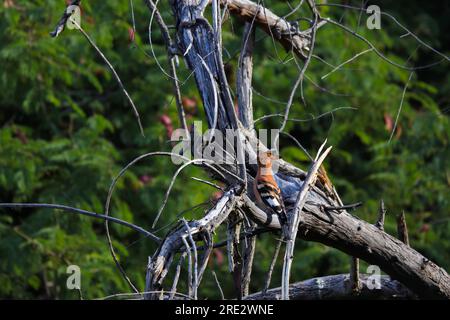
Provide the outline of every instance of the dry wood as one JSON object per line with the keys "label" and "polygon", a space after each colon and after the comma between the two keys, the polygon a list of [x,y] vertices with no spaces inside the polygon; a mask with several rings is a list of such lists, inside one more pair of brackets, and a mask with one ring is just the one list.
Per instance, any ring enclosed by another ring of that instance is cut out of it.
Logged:
{"label": "dry wood", "polygon": [[409,246],[409,239],[407,225],[406,223],[405,214],[403,210],[402,212],[397,218],[397,226],[398,238],[404,243],[408,246]]}
{"label": "dry wood", "polygon": [[[162,288],[162,283],[167,273],[174,255],[183,244],[183,240],[187,233],[185,225],[175,230],[167,236],[154,256],[151,260],[147,269],[146,287],[146,291],[155,291],[155,288]],[[188,223],[189,229],[188,233],[196,240],[204,232],[213,232],[228,216],[235,206],[238,200],[237,191],[237,187],[231,187],[225,192],[213,208],[201,219],[197,221],[192,221]],[[156,298],[151,295],[145,298]]]}
{"label": "dry wood", "polygon": [[[291,284],[289,288],[290,296],[291,300],[314,300],[349,299],[416,299],[415,295],[407,288],[399,282],[395,280],[391,280],[388,276],[381,276],[381,289],[370,289],[367,285],[370,275],[361,274],[361,288],[357,297],[349,295],[349,274],[340,274],[310,279],[297,283]],[[245,297],[244,300],[277,300],[281,298],[281,288],[275,288],[267,291],[255,293]]]}

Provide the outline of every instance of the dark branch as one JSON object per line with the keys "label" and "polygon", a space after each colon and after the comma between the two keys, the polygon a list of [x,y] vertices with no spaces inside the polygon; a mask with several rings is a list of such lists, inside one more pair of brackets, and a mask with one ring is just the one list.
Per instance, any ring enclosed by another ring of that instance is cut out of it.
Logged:
{"label": "dark branch", "polygon": [[130,228],[138,232],[143,234],[147,237],[159,243],[161,240],[160,238],[148,231],[140,227],[128,222],[113,217],[84,210],[64,205],[53,204],[41,203],[0,203],[0,208],[41,208],[58,209],[70,213],[78,214],[93,217],[99,219],[105,220],[119,224]]}

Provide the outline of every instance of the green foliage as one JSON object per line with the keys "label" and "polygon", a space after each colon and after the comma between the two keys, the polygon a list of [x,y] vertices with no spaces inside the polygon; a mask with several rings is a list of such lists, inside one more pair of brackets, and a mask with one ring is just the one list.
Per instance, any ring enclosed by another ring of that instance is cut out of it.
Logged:
{"label": "green foliage", "polygon": [[[161,71],[148,44],[149,13],[140,2],[134,8],[137,26],[135,43],[130,42],[129,31],[132,27],[129,2],[83,1],[82,25],[115,67],[140,112],[145,130],[145,138],[141,136],[131,108],[107,66],[79,32],[67,29],[55,40],[48,35],[62,13],[64,2],[12,0],[0,5],[0,67],[0,202],[34,202],[63,204],[102,213],[110,183],[123,166],[141,154],[172,148],[160,116],[169,116],[175,129],[178,122],[170,81]],[[375,221],[379,199],[384,198],[388,210],[386,231],[395,235],[395,216],[404,209],[410,231],[411,245],[445,268],[450,268],[448,211],[450,195],[448,99],[450,91],[447,65],[414,73],[409,83],[392,141],[388,142],[398,111],[404,87],[410,74],[385,62],[373,52],[368,52],[323,79],[334,68],[313,57],[303,84],[304,106],[299,88],[289,117],[308,121],[289,122],[287,129],[313,156],[325,137],[334,148],[325,165],[345,203],[364,201],[364,206],[353,214],[369,221]],[[0,210],[0,298],[55,298],[78,299],[78,293],[66,289],[66,266],[73,264],[80,266],[82,273],[82,290],[85,298],[97,298],[111,294],[130,291],[115,267],[107,245],[103,221],[47,209]],[[140,161],[120,179],[113,195],[111,215],[150,229],[176,167],[167,158],[151,157]],[[298,73],[297,61],[263,32],[258,30],[254,61],[254,95],[255,117],[282,112]],[[157,228],[166,226],[180,213],[187,219],[199,218],[211,203],[214,190],[189,178],[204,176],[198,168],[186,168],[178,178]],[[410,38],[398,40],[400,29],[383,18],[381,31],[364,28],[364,14],[359,31],[390,59],[402,65],[410,55],[409,64],[424,65],[437,59]],[[348,271],[350,259],[338,251],[319,244],[299,242],[293,268],[293,280]],[[111,224],[111,232],[119,259],[137,288],[144,288],[146,258],[156,250],[155,244],[125,227]],[[425,10],[416,3],[408,5],[409,16],[396,3],[387,9],[428,43],[449,54],[448,34],[442,31],[448,22],[443,14],[441,19],[431,8]],[[332,25],[325,25],[318,33],[314,54],[335,66],[367,49],[367,45]],[[276,242],[273,236],[261,235],[258,239],[251,291],[261,290]],[[223,39],[226,50],[225,59],[232,70],[236,70],[241,41],[242,23],[233,17],[225,21]],[[204,118],[194,80],[180,58],[180,79],[188,79],[182,86],[183,96],[197,101],[199,105],[188,111],[188,122]],[[228,298],[234,296],[224,250],[217,249],[211,259],[210,268],[215,270]],[[304,168],[308,168],[308,159],[289,137],[281,137],[282,157]],[[167,71],[167,58],[159,30],[153,23],[153,49],[161,67]],[[219,297],[213,275],[207,271],[200,297]],[[281,16],[291,11],[283,1],[265,1],[265,5]],[[357,28],[359,12],[347,11],[342,22],[352,28]],[[320,7],[322,15],[339,19],[344,11],[338,8]],[[282,119],[274,117],[259,123],[259,128],[278,128]],[[173,23],[167,3],[163,2],[160,8],[165,19]],[[281,281],[279,263],[271,285],[278,286]],[[307,14],[305,4],[291,19]],[[218,231],[214,241],[224,240],[223,230]],[[181,275],[180,288],[185,288],[185,275]],[[170,225],[156,233],[163,237]],[[183,211],[205,201],[196,209]],[[344,107],[326,115],[319,115]]]}

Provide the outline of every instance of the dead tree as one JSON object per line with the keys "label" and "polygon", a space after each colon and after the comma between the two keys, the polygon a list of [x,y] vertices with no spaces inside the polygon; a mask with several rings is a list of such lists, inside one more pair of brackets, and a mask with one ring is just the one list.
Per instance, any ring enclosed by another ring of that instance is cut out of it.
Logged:
{"label": "dead tree", "polygon": [[[376,298],[431,298],[450,299],[450,278],[447,272],[409,246],[403,234],[403,242],[383,231],[384,205],[380,212],[382,217],[375,225],[359,219],[348,212],[348,207],[342,203],[336,190],[325,185],[317,178],[320,167],[330,149],[319,151],[309,170],[303,170],[281,159],[276,161],[279,170],[276,176],[288,212],[291,232],[294,237],[288,247],[292,254],[295,241],[302,240],[320,242],[354,257],[352,275],[339,275],[313,279],[289,285],[290,262],[294,257],[289,253],[284,260],[283,288],[249,294],[248,289],[253,261],[255,243],[254,236],[259,232],[276,232],[281,229],[277,216],[262,210],[256,205],[251,186],[256,172],[256,161],[257,147],[265,148],[259,141],[253,128],[252,82],[252,54],[255,28],[261,28],[304,63],[286,109],[285,122],[288,117],[295,91],[302,81],[313,51],[317,30],[326,24],[340,27],[349,32],[347,28],[328,18],[322,17],[314,1],[308,0],[301,4],[309,7],[311,14],[311,27],[305,30],[299,30],[298,26],[285,20],[261,5],[249,0],[169,0],[175,22],[175,32],[171,34],[157,7],[159,1],[143,0],[160,28],[167,48],[170,64],[170,73],[180,117],[180,126],[187,131],[174,60],[178,57],[185,60],[188,68],[193,74],[200,94],[209,128],[225,133],[226,129],[233,129],[236,134],[237,143],[233,151],[235,162],[220,164],[201,159],[194,163],[186,160],[185,165],[195,164],[209,173],[211,177],[225,185],[224,191],[221,197],[202,219],[188,222],[183,220],[162,239],[154,239],[159,242],[159,249],[150,256],[147,271],[145,298],[152,299],[173,297],[180,272],[178,266],[174,283],[170,285],[166,278],[176,256],[182,252],[182,259],[188,258],[188,297],[195,299],[213,247],[212,235],[219,226],[228,223],[227,242],[231,270],[237,285],[238,296],[247,299],[318,299],[351,297],[356,289],[358,296]],[[223,64],[221,32],[223,9],[246,23],[242,41],[242,51],[239,59],[237,100],[239,107],[236,111]],[[357,258],[378,266],[391,277],[382,276],[381,291],[370,291],[365,283],[367,275],[359,274]],[[54,35],[59,34],[70,15],[66,14],[59,23]],[[208,5],[212,7],[212,21],[208,21],[203,14]],[[239,245],[244,242],[243,255],[239,251]],[[380,58],[388,59],[375,49]],[[403,218],[402,225],[406,231],[406,225]],[[77,5],[81,1],[72,1]]]}

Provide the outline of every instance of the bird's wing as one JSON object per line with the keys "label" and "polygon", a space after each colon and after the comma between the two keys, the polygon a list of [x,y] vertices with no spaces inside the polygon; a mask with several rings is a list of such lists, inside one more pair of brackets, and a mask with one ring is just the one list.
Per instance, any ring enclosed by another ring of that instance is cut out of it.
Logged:
{"label": "bird's wing", "polygon": [[257,190],[262,201],[267,207],[271,208],[274,212],[283,217],[285,217],[285,211],[283,202],[279,188],[273,185],[266,182],[262,182],[258,181]]}

